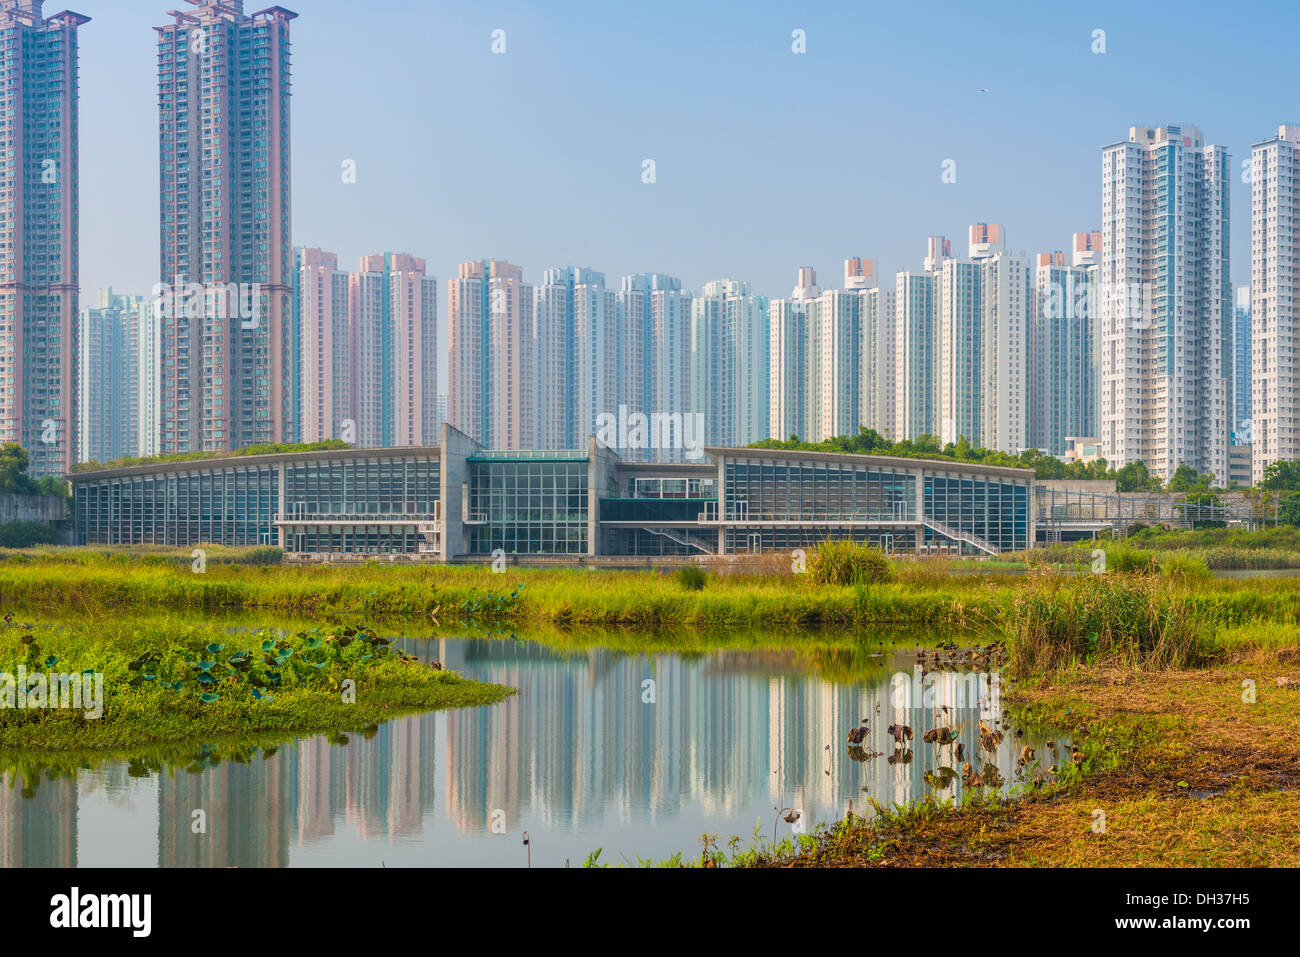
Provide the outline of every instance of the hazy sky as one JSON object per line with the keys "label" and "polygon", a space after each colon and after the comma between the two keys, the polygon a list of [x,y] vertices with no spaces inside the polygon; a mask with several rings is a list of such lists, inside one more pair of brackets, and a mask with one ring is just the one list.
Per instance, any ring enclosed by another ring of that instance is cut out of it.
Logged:
{"label": "hazy sky", "polygon": [[[691,287],[724,276],[746,279],[763,295],[789,295],[798,265],[814,265],[825,285],[838,285],[844,257],[875,257],[886,275],[919,265],[928,234],[947,234],[964,256],[966,225],[981,221],[1006,223],[1010,248],[1030,253],[1066,246],[1070,232],[1100,227],[1100,146],[1126,138],[1129,125],[1194,124],[1233,154],[1233,281],[1248,282],[1250,210],[1240,162],[1283,121],[1300,122],[1293,39],[1300,33],[1300,2],[1016,4],[877,2],[442,2],[438,0],[285,0],[301,16],[293,22],[293,242],[333,249],[348,269],[365,253],[392,250],[423,256],[441,281],[463,260],[495,256],[521,264],[532,281],[549,265],[589,265],[616,277],[648,269],[678,275]],[[155,26],[185,0],[67,0],[93,21],[81,29],[82,289],[87,298],[102,284],[145,294],[157,280],[158,240]],[[943,160],[956,160],[957,183],[940,182]],[[341,163],[356,160],[358,183],[342,183]],[[642,161],[655,160],[657,183],[641,183]],[[793,30],[805,30],[807,53],[791,52]],[[506,54],[491,53],[494,29],[505,30]],[[1105,30],[1106,53],[1091,53],[1093,30]]]}

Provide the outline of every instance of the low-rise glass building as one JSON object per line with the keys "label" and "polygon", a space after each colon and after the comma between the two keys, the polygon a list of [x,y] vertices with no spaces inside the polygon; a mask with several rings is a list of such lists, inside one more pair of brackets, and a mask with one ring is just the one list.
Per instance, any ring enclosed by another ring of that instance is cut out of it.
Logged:
{"label": "low-rise glass building", "polygon": [[829,537],[869,542],[890,551],[988,553],[1029,548],[1033,541],[1032,471],[920,459],[747,448],[706,448],[697,462],[655,464],[626,462],[591,438],[585,450],[495,451],[482,448],[447,424],[440,447],[335,450],[189,460],[73,473],[76,542],[83,544],[278,545],[295,557],[333,560],[384,555],[442,561],[483,560],[503,554],[520,558],[645,557],[750,554],[812,547]]}

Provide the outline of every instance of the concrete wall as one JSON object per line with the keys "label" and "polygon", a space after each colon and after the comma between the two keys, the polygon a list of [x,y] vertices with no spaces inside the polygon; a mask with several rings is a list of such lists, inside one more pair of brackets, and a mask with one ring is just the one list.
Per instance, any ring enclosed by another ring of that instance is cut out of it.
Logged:
{"label": "concrete wall", "polygon": [[465,458],[483,449],[478,442],[444,421],[440,451],[440,497],[442,512],[443,532],[442,536],[443,562],[450,561],[467,551],[463,520],[463,511],[466,506],[462,488],[469,480],[469,471]]}
{"label": "concrete wall", "polygon": [[55,496],[27,495],[4,493],[0,495],[0,522],[25,521],[37,521],[49,523],[64,521],[71,517],[65,498]]}
{"label": "concrete wall", "polygon": [[617,465],[619,458],[614,451],[601,445],[593,435],[588,437],[588,556],[596,556],[603,553],[603,544],[600,533],[600,499],[618,496]]}
{"label": "concrete wall", "polygon": [[1033,484],[1058,491],[1066,491],[1074,493],[1117,494],[1117,482],[1113,480],[1050,480],[1036,479]]}

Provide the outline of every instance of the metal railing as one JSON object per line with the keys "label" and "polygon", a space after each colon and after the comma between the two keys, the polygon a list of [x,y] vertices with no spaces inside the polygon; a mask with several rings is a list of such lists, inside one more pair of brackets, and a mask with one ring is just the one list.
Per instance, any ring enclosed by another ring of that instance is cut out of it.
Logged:
{"label": "metal railing", "polygon": [[977,535],[960,529],[955,528],[928,516],[922,516],[921,523],[926,527],[952,540],[965,542],[991,555],[999,554],[1000,550],[997,546]]}

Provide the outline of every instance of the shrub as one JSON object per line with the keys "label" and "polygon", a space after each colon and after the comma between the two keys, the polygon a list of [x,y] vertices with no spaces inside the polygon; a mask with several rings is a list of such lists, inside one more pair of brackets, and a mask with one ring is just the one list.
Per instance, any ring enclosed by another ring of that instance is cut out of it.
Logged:
{"label": "shrub", "polygon": [[892,569],[885,553],[878,548],[846,540],[833,540],[823,542],[815,549],[808,563],[808,573],[812,580],[820,584],[839,585],[887,583],[892,577]]}
{"label": "shrub", "polygon": [[680,568],[676,575],[678,581],[686,590],[697,591],[704,587],[706,580],[706,574],[698,565],[690,564]]}
{"label": "shrub", "polygon": [[0,548],[26,548],[36,545],[57,543],[61,534],[50,525],[37,521],[11,521],[0,524]]}

